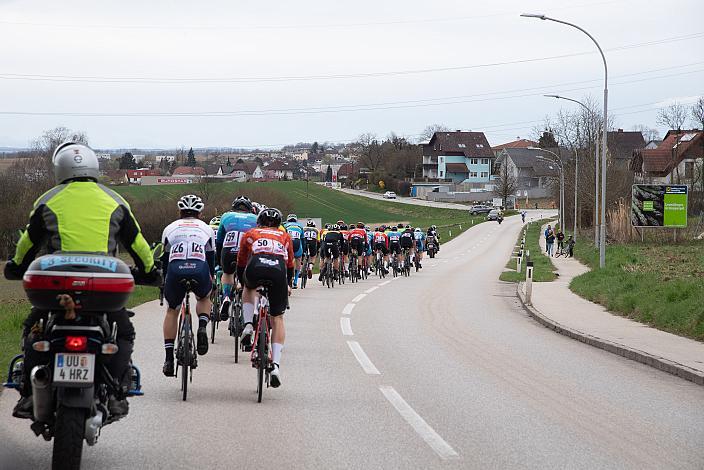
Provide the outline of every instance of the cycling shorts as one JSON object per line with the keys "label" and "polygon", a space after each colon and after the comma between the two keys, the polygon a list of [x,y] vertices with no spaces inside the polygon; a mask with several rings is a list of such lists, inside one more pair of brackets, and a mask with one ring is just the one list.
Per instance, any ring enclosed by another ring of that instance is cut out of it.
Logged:
{"label": "cycling shorts", "polygon": [[317,256],[319,249],[319,244],[317,240],[307,240],[306,243],[306,250],[311,258]]}
{"label": "cycling shorts", "polygon": [[350,247],[352,250],[356,250],[357,254],[361,254],[365,251],[364,247],[365,243],[363,239],[361,238],[352,238],[349,243],[350,243]]}
{"label": "cycling shorts", "polygon": [[335,242],[324,242],[321,247],[321,257],[330,258],[336,259],[340,257],[340,250],[338,244]]}
{"label": "cycling shorts", "polygon": [[377,251],[381,251],[384,256],[385,256],[388,254],[388,250],[385,243],[377,243],[376,245],[375,243],[374,250]]}
{"label": "cycling shorts", "polygon": [[389,253],[391,253],[400,254],[401,250],[401,248],[400,243],[396,242],[397,243],[390,243],[389,246]]}
{"label": "cycling shorts", "polygon": [[303,256],[303,244],[301,240],[299,239],[296,239],[292,240],[292,249],[294,254],[294,258],[299,258]]}
{"label": "cycling shorts", "polygon": [[349,243],[348,241],[343,239],[341,246],[341,253],[344,255],[348,255],[349,253]]}
{"label": "cycling shorts", "polygon": [[167,301],[169,308],[174,309],[178,309],[185,298],[186,292],[186,288],[184,284],[185,280],[195,281],[196,285],[191,288],[194,294],[199,300],[206,297],[211,293],[212,285],[208,264],[206,262],[198,260],[175,260],[169,262],[164,285],[164,297]]}
{"label": "cycling shorts", "polygon": [[221,256],[220,265],[222,269],[225,274],[235,274],[237,266],[236,267],[238,253],[232,251],[228,249],[223,249]]}
{"label": "cycling shorts", "polygon": [[421,240],[417,240],[415,241],[416,249],[419,251],[425,251],[424,242]]}
{"label": "cycling shorts", "polygon": [[272,316],[279,316],[284,313],[288,304],[288,288],[287,275],[285,263],[282,257],[271,255],[263,254],[261,255],[253,255],[248,262],[243,274],[243,282],[246,287],[251,289],[255,289],[259,286],[261,281],[272,281],[272,286],[268,287],[268,298],[270,306],[269,314]]}
{"label": "cycling shorts", "polygon": [[401,248],[406,248],[410,249],[413,245],[413,239],[408,237],[402,237],[400,240],[400,244]]}

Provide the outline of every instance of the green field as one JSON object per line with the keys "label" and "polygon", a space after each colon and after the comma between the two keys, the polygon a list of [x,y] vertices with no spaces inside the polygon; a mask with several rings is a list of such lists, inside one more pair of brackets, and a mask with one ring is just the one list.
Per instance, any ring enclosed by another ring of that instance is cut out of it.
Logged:
{"label": "green field", "polygon": [[[531,223],[527,225],[526,238],[526,249],[530,251],[530,259],[534,262],[533,280],[537,282],[545,282],[555,280],[554,267],[549,257],[542,255],[542,250],[539,244],[539,240],[542,235],[541,226],[549,221],[547,219],[543,219]],[[526,275],[526,262],[522,263],[521,272],[516,272],[516,259],[510,259],[506,266],[510,270],[503,272],[500,276],[500,280],[504,281],[513,282],[525,281]],[[517,245],[520,246],[522,235],[522,231],[517,240]]]}
{"label": "green field", "polygon": [[583,242],[575,245],[575,257],[593,269],[589,272],[577,277],[571,282],[570,287],[577,294],[591,301],[601,304],[610,311],[666,331],[704,341],[704,242],[693,242],[671,245],[651,243],[640,244],[608,245],[606,251],[606,268],[598,269],[598,251],[593,245]]}
{"label": "green field", "polygon": [[[415,226],[426,228],[433,224],[438,225],[442,241],[458,235],[471,226],[484,221],[482,216],[471,217],[465,210],[441,209],[383,201],[348,194],[313,183],[307,185],[305,181],[288,181],[286,182],[251,183],[210,183],[210,190],[212,194],[226,195],[232,198],[240,194],[248,194],[248,191],[264,189],[275,192],[284,197],[290,202],[294,212],[301,218],[312,217],[322,218],[324,223],[330,223],[342,219],[349,223],[360,221],[371,224],[409,222]],[[176,200],[179,196],[192,192],[198,193],[199,185],[170,185],[168,186],[121,186],[113,188],[131,201],[142,201],[158,198]],[[264,200],[259,202],[268,203]]]}

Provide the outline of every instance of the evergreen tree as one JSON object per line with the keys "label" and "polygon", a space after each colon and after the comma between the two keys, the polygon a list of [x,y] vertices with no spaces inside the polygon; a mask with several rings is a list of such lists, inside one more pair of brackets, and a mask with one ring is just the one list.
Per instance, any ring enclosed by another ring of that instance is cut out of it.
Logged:
{"label": "evergreen tree", "polygon": [[313,154],[317,154],[319,149],[319,145],[317,141],[313,143],[311,147],[311,153]]}
{"label": "evergreen tree", "polygon": [[131,152],[125,152],[121,158],[120,157],[119,169],[136,169],[137,165],[133,155]]}
{"label": "evergreen tree", "polygon": [[329,164],[326,171],[326,177],[325,181],[328,182],[332,182],[333,173],[331,164],[330,166]]}
{"label": "evergreen tree", "polygon": [[188,166],[192,167],[196,166],[196,161],[194,152],[192,147],[191,147],[188,152],[186,162],[186,166]]}
{"label": "evergreen tree", "polygon": [[539,147],[544,149],[557,148],[558,144],[551,129],[544,131],[539,139]]}

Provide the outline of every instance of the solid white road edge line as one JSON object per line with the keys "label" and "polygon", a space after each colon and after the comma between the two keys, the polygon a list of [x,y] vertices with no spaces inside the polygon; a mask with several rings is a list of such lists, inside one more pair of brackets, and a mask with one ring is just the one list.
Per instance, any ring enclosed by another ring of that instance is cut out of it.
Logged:
{"label": "solid white road edge line", "polygon": [[378,287],[384,286],[390,283],[391,281],[392,280],[387,280],[387,281],[380,283]]}
{"label": "solid white road edge line", "polygon": [[353,336],[353,331],[352,333],[350,318],[348,317],[341,317],[340,320],[340,324],[342,332],[343,335],[348,336]]}
{"label": "solid white road edge line", "polygon": [[343,309],[342,314],[345,315],[350,315],[356,304],[350,303],[348,303]]}
{"label": "solid white road edge line", "polygon": [[370,375],[380,375],[379,370],[375,367],[361,347],[358,342],[354,341],[346,341],[353,354],[365,372]]}
{"label": "solid white road edge line", "polygon": [[450,459],[458,459],[459,455],[421,416],[417,414],[392,386],[382,386],[379,387],[386,398],[405,420],[416,432],[436,453],[441,458],[445,460]]}
{"label": "solid white road edge line", "polygon": [[356,303],[362,300],[367,294],[365,293],[363,293],[358,295],[351,301],[354,303]]}
{"label": "solid white road edge line", "polygon": [[371,293],[379,288],[378,286],[373,286],[365,291],[366,294],[370,294]]}

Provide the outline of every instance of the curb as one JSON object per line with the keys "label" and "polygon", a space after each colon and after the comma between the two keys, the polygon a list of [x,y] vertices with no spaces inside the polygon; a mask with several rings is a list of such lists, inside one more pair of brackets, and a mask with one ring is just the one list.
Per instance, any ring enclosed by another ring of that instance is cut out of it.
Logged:
{"label": "curb", "polygon": [[523,282],[518,282],[516,295],[526,312],[542,325],[556,332],[586,344],[646,365],[679,377],[704,387],[704,372],[692,368],[646,352],[581,332],[563,325],[550,319],[541,313],[531,305],[526,303],[523,295],[522,288]]}

